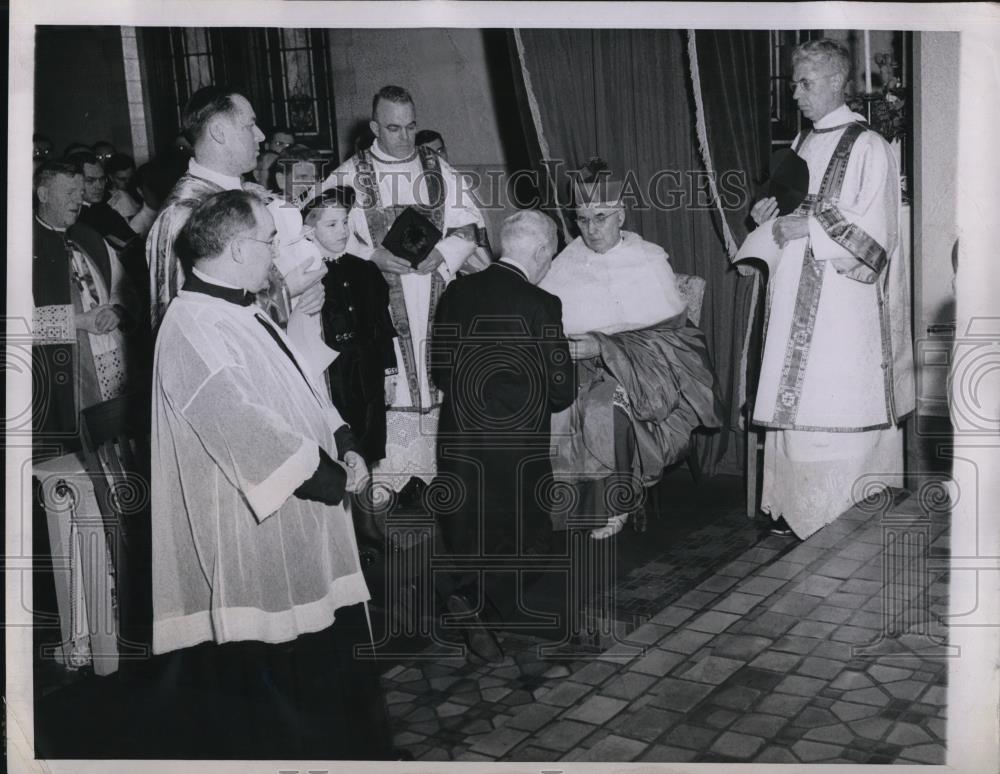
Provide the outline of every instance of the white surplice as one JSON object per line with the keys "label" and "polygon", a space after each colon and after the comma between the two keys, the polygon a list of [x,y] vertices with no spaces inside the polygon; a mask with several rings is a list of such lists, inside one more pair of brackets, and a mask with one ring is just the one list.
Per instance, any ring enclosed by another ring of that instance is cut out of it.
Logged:
{"label": "white surplice", "polygon": [[[320,447],[334,460],[338,456],[334,433],[344,424],[320,382],[301,372],[265,328],[264,313],[255,305],[243,307],[200,293],[181,290],[168,308],[157,337],[154,367],[152,453],[153,648],[157,654],[210,641],[257,640],[274,644],[329,627],[338,609],[370,599],[360,567],[352,522],[346,509],[296,497],[293,492],[317,471]],[[301,367],[304,357],[289,338],[271,326]]]}

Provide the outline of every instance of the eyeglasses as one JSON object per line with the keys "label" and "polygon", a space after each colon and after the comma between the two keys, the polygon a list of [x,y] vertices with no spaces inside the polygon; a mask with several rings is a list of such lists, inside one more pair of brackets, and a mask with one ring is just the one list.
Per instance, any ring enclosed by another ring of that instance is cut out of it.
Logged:
{"label": "eyeglasses", "polygon": [[277,241],[278,235],[276,232],[270,239],[264,240],[249,236],[242,236],[241,239],[253,241],[267,245],[272,251],[277,249]]}
{"label": "eyeglasses", "polygon": [[575,220],[581,228],[587,228],[592,224],[600,228],[604,226],[616,213],[600,213],[590,217],[576,216]]}
{"label": "eyeglasses", "polygon": [[831,77],[835,73],[829,73],[813,79],[809,79],[805,78],[797,80],[791,80],[789,83],[789,88],[794,92],[797,87],[801,88],[805,92],[811,92],[815,86],[819,81]]}

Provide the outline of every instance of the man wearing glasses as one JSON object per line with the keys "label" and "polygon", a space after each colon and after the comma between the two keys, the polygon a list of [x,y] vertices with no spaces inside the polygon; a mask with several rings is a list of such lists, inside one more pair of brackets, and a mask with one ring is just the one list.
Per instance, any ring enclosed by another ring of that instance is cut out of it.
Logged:
{"label": "man wearing glasses", "polygon": [[804,42],[793,53],[792,89],[800,111],[812,124],[797,137],[793,148],[809,165],[809,194],[794,212],[779,217],[774,197],[756,202],[750,214],[759,225],[771,222],[772,235],[781,250],[777,265],[770,270],[766,335],[753,419],[766,432],[762,509],[773,517],[775,533],[806,538],[854,505],[858,481],[898,484],[903,468],[903,441],[900,421],[914,408],[914,394],[908,266],[899,249],[900,177],[889,144],[844,103],[850,63],[846,49],[837,41],[823,39]]}
{"label": "man wearing glasses", "polygon": [[387,715],[373,663],[353,658],[352,648],[369,640],[363,604],[371,597],[362,574],[352,524],[342,502],[369,477],[350,430],[331,403],[324,385],[312,376],[300,350],[255,303],[256,294],[267,287],[278,234],[272,217],[255,193],[233,190],[214,194],[196,208],[179,236],[178,253],[184,264],[185,283],[165,313],[157,341],[153,395],[152,458],[153,651],[167,656],[153,699],[194,747],[184,750],[195,757],[354,759],[380,759],[390,755]]}
{"label": "man wearing glasses", "polygon": [[[632,514],[642,514],[642,488],[658,481],[664,468],[687,453],[691,430],[699,426],[720,427],[721,414],[715,394],[715,382],[702,332],[687,323],[685,304],[664,249],[622,228],[625,220],[621,183],[599,174],[597,180],[575,185],[576,221],[580,234],[556,258],[549,273],[538,286],[562,299],[563,323],[577,367],[578,396],[572,407],[552,417],[553,442],[557,451],[553,465],[555,477],[577,488],[575,515],[607,519],[590,533],[594,539],[605,539],[618,533]],[[641,531],[644,521],[639,517],[634,524]]]}

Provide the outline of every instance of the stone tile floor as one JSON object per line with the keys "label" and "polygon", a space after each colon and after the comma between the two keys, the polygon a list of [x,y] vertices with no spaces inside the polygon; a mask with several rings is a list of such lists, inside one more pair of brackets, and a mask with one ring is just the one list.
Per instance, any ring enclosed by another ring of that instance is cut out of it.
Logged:
{"label": "stone tile floor", "polygon": [[[433,650],[387,671],[383,677],[398,743],[420,760],[507,761],[644,761],[856,763],[944,763],[947,684],[946,634],[937,620],[947,609],[948,518],[897,491],[894,500],[862,504],[805,541],[770,537],[749,539],[746,519],[713,523],[619,580],[613,600],[616,642],[608,630],[597,647],[553,656],[543,655],[544,639],[515,633],[499,634],[508,658],[493,668],[458,658],[436,658]],[[615,540],[642,539],[626,531]]]}

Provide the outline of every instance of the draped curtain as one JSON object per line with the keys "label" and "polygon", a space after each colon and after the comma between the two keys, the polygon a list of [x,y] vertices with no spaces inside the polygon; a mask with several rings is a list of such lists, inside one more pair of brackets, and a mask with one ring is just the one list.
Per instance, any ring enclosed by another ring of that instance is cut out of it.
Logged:
{"label": "draped curtain", "polygon": [[[512,35],[512,55],[522,79],[515,86],[522,101],[522,119],[528,136],[534,139],[534,162],[544,175],[554,170],[547,198],[566,202],[569,182],[565,171],[577,169],[593,156],[602,157],[616,175],[637,182],[640,202],[629,207],[625,227],[664,247],[675,271],[704,277],[707,284],[701,322],[731,420],[721,433],[696,437],[697,456],[703,472],[743,472],[743,446],[739,420],[739,371],[753,282],[730,267],[697,142],[686,34],[683,30],[520,30]],[[737,98],[723,116],[712,99],[713,126],[717,115],[731,126],[712,134],[713,147],[723,137],[740,135],[741,148],[763,141],[765,150],[754,155],[743,149],[732,160],[720,151],[723,163],[745,163],[752,166],[750,177],[756,177],[767,145],[767,50],[762,61],[753,63],[756,73],[727,81],[729,98]],[[746,69],[749,63],[737,60],[737,47],[719,45],[715,68],[706,68],[724,78]],[[743,105],[759,110],[762,99],[764,134],[759,134],[760,118],[737,115]],[[762,66],[765,78],[761,93],[747,94],[760,88],[758,74]],[[658,203],[650,194],[650,185],[657,181]],[[757,58],[756,45],[741,50]],[[541,147],[546,147],[548,160],[543,164]],[[740,133],[754,132],[751,141]]]}

